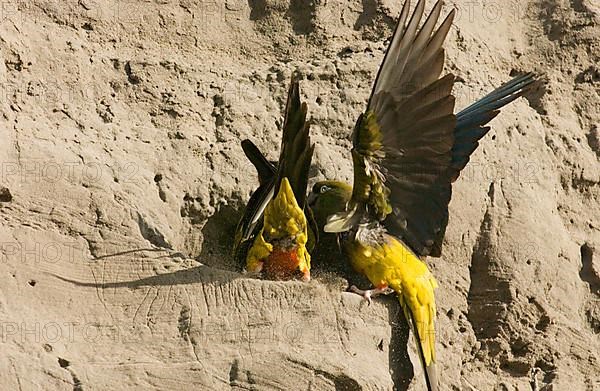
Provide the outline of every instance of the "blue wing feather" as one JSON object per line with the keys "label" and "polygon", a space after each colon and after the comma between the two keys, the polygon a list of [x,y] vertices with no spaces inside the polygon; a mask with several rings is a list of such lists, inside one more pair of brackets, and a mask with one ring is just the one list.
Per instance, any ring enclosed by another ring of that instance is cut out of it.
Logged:
{"label": "blue wing feather", "polygon": [[471,155],[479,145],[479,140],[490,130],[490,126],[484,126],[499,114],[499,109],[521,96],[531,84],[535,81],[534,74],[528,73],[516,77],[501,86],[482,98],[461,111],[456,116],[457,121],[454,133],[454,143],[452,150],[451,179],[456,180],[461,170],[465,167],[469,160]]}

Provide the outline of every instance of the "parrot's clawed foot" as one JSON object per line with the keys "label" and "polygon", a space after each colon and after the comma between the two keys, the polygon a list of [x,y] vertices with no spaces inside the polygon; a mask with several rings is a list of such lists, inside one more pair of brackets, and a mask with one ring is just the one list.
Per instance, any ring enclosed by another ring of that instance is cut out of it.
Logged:
{"label": "parrot's clawed foot", "polygon": [[252,267],[248,267],[244,268],[242,274],[247,277],[252,278],[260,278],[262,274],[263,264],[264,263],[259,263],[255,265],[252,265]]}
{"label": "parrot's clawed foot", "polygon": [[376,288],[368,290],[362,290],[353,285],[348,290],[352,292],[362,296],[368,303],[369,307],[372,302],[372,298],[373,298],[382,294],[388,294],[394,291],[387,286],[380,288]]}
{"label": "parrot's clawed foot", "polygon": [[245,270],[241,273],[245,276],[244,277],[250,278],[261,279],[262,277],[262,273],[259,271],[249,271]]}
{"label": "parrot's clawed foot", "polygon": [[310,270],[309,269],[305,269],[307,270],[303,271],[302,277],[302,281],[305,282],[309,282],[311,278],[310,274]]}

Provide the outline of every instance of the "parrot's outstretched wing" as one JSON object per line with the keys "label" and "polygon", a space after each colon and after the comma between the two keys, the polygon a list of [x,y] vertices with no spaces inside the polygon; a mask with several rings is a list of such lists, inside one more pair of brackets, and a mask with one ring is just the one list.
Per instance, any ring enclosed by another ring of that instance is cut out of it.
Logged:
{"label": "parrot's outstretched wing", "polygon": [[434,27],[440,15],[442,2],[437,2],[421,29],[417,28],[423,15],[424,1],[420,0],[407,25],[409,1],[405,3],[394,36],[385,56],[368,103],[367,111],[359,117],[353,133],[354,186],[352,199],[347,211],[333,216],[324,229],[330,232],[346,231],[366,218],[382,220],[388,231],[401,239],[419,256],[440,256],[443,239],[448,221],[448,205],[451,198],[452,184],[467,163],[479,140],[490,128],[484,126],[498,114],[498,109],[522,95],[534,79],[532,73],[517,77],[458,114],[454,116],[453,75],[441,76],[444,59],[443,42],[452,23],[455,11],[451,12],[434,32]]}
{"label": "parrot's outstretched wing", "polygon": [[237,226],[233,252],[236,259],[243,261],[256,233],[262,228],[262,219],[266,206],[274,196],[283,176],[288,178],[298,204],[302,209],[306,201],[306,190],[309,170],[314,149],[310,142],[309,131],[309,124],[306,120],[307,110],[306,104],[300,102],[299,86],[297,82],[292,82],[288,92],[288,96],[286,105],[280,156],[277,166],[268,161],[256,146],[249,140],[242,141],[242,147],[247,157],[256,168],[259,178],[260,186],[252,195]]}
{"label": "parrot's outstretched wing", "polygon": [[[523,95],[536,81],[534,73],[528,73],[515,77],[468,107],[459,112],[456,116],[457,122],[454,131],[454,143],[451,151],[452,155],[451,163],[446,174],[441,177],[445,183],[453,183],[459,176],[461,171],[469,161],[471,155],[479,145],[479,140],[489,132],[491,126],[485,126],[499,114],[501,108]],[[420,242],[423,248],[422,255],[428,254],[430,256],[437,257],[441,256],[443,240],[448,222],[448,212],[447,203],[445,208],[438,215],[431,214],[433,226],[439,227],[433,241],[433,245],[428,248],[427,242],[417,236],[417,231],[410,233],[398,226],[398,220],[391,218],[386,220],[386,226],[390,232],[395,232],[400,236],[404,235],[406,241],[418,249]],[[428,207],[428,205],[423,205],[421,209]],[[446,187],[450,192],[452,187]]]}
{"label": "parrot's outstretched wing", "polygon": [[461,111],[456,115],[457,123],[454,132],[455,141],[452,150],[452,163],[451,167],[452,173],[451,177],[453,181],[457,179],[461,171],[467,164],[473,151],[478,147],[479,141],[491,128],[486,125],[499,114],[501,108],[523,95],[527,90],[535,81],[535,75],[532,73],[527,73],[515,77],[485,96]]}
{"label": "parrot's outstretched wing", "polygon": [[[435,209],[445,209],[449,199],[449,189],[444,189],[439,177],[450,167],[456,119],[454,115],[454,98],[451,92],[454,82],[454,76],[450,75],[440,78],[444,61],[443,43],[451,26],[456,11],[452,10],[436,30],[436,25],[441,13],[442,1],[437,2],[426,21],[419,27],[424,12],[425,0],[418,2],[410,19],[408,19],[410,4],[407,0],[403,6],[399,20],[375,82],[365,113],[360,116],[354,129],[352,154],[354,167],[354,181],[352,197],[346,211],[332,216],[325,227],[326,232],[339,232],[347,230],[359,223],[374,219],[382,222],[389,215],[404,225],[405,231],[424,241],[429,240],[429,231],[436,232],[427,216],[432,213],[439,213]],[[430,204],[428,209],[412,209],[420,201]],[[423,246],[419,246],[414,249],[420,254]],[[403,240],[406,235],[399,235]]]}

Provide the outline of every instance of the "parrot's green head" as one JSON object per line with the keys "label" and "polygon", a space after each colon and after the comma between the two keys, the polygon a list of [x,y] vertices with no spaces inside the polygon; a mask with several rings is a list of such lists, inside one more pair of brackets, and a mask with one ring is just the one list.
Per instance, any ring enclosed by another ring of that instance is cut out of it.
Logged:
{"label": "parrot's green head", "polygon": [[352,194],[352,187],[346,183],[335,181],[322,181],[314,184],[308,198],[308,203],[311,208],[317,224],[321,233],[328,217],[333,214],[345,210],[346,205],[350,199]]}

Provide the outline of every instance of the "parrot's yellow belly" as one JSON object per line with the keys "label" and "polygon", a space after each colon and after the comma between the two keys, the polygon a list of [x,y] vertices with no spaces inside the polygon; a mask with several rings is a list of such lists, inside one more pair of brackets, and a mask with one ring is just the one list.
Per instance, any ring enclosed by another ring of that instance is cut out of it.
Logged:
{"label": "parrot's yellow belly", "polygon": [[420,259],[401,242],[391,236],[387,235],[383,241],[374,245],[364,243],[357,240],[351,240],[345,245],[354,268],[360,273],[364,274],[376,288],[392,288],[397,294],[407,319],[413,319],[422,349],[424,362],[427,367],[435,360],[435,324],[436,313],[434,291],[438,284],[424,262]]}
{"label": "parrot's yellow belly", "polygon": [[391,236],[387,235],[384,243],[373,245],[366,244],[357,240],[350,241],[346,247],[353,266],[357,272],[364,274],[371,282],[374,286],[389,285],[391,281],[400,279],[405,280],[431,275],[426,266],[417,256],[400,241]]}

